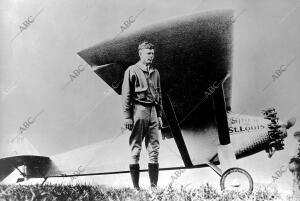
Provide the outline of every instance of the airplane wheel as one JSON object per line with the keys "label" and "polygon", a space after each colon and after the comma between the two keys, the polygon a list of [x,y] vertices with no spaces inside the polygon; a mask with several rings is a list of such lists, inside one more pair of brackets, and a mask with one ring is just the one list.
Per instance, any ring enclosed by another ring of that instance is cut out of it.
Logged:
{"label": "airplane wheel", "polygon": [[[226,189],[227,190],[234,190],[243,191],[247,192],[252,193],[253,189],[253,180],[251,176],[246,170],[239,168],[231,168],[227,170],[222,174],[220,182],[221,189],[222,191]],[[234,182],[239,182],[237,183]]]}

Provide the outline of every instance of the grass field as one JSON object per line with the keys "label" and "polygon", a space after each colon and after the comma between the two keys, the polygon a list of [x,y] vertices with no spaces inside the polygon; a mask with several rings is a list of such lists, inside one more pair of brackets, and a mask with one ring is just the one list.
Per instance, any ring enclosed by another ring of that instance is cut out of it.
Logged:
{"label": "grass field", "polygon": [[97,200],[110,201],[114,200],[119,201],[139,200],[148,201],[153,200],[164,201],[168,200],[177,201],[194,201],[198,200],[209,201],[230,201],[234,200],[239,201],[253,201],[278,200],[287,201],[292,200],[288,197],[281,197],[276,189],[268,189],[263,186],[256,188],[252,194],[242,193],[232,191],[230,192],[219,192],[211,186],[209,184],[203,185],[193,189],[184,187],[185,186],[175,187],[169,186],[162,189],[159,189],[155,192],[151,192],[150,190],[144,189],[137,193],[132,189],[128,188],[116,188],[101,186],[95,186],[79,184],[75,185],[0,185],[0,201],[7,200],[11,201],[20,200],[37,201],[41,200],[44,201],[49,200],[66,201],[77,200],[88,201]]}

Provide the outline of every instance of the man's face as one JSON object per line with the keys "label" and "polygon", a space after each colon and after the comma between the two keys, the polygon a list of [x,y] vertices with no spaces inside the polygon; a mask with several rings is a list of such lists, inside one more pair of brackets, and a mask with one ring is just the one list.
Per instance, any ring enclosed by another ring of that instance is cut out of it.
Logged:
{"label": "man's face", "polygon": [[154,58],[154,49],[143,49],[139,51],[140,61],[141,59],[142,63],[147,64],[145,65],[150,64],[151,64]]}

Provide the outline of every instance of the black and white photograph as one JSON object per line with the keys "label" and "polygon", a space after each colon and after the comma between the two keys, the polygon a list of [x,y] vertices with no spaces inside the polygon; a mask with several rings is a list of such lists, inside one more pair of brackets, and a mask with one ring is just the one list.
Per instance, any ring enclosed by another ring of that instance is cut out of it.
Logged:
{"label": "black and white photograph", "polygon": [[0,201],[70,201],[74,200],[85,201],[184,201],[300,201],[300,0],[158,0],[2,0],[0,7]]}

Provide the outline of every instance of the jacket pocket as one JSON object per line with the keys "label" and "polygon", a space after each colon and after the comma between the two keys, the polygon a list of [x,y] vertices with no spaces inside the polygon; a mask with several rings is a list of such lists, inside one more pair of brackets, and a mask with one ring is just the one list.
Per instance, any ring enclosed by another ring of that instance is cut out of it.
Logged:
{"label": "jacket pocket", "polygon": [[136,79],[134,84],[135,86],[135,87],[134,91],[137,92],[143,92],[147,90],[148,86],[144,73],[140,70],[139,69],[139,72],[137,68],[135,71],[135,75]]}

